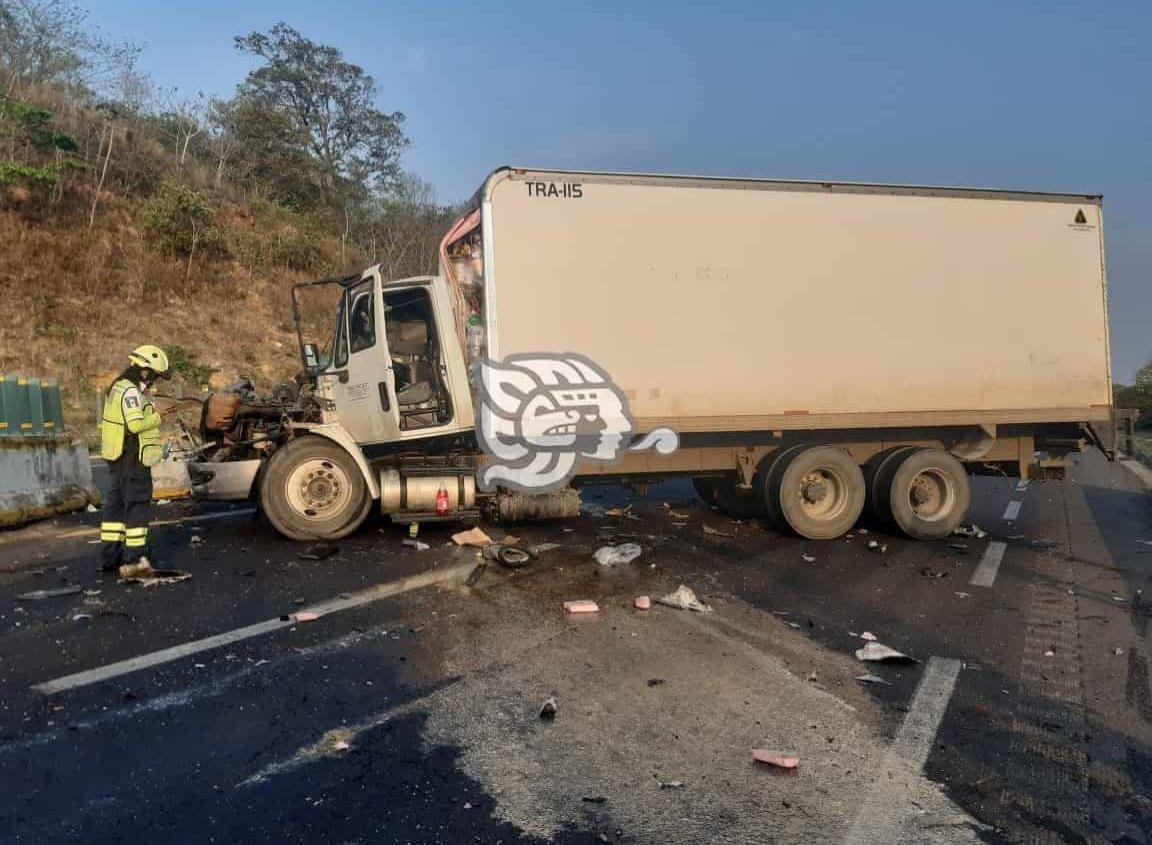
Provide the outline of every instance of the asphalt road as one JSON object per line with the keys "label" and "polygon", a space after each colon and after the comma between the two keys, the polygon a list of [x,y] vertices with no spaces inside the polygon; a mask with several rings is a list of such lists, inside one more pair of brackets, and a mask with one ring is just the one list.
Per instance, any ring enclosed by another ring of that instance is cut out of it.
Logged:
{"label": "asphalt road", "polygon": [[[96,576],[89,536],[0,538],[0,606],[0,776],[9,797],[0,812],[2,842],[820,842],[867,841],[1152,843],[1152,710],[1148,639],[1152,501],[1133,474],[1086,454],[1065,483],[977,479],[972,518],[989,536],[918,544],[867,526],[847,539],[818,544],[724,518],[698,502],[684,482],[654,486],[642,499],[612,487],[584,497],[594,508],[632,504],[629,514],[509,528],[524,544],[559,543],[522,571],[489,567],[471,588],[454,582],[353,605],[312,622],[280,625],[244,639],[44,696],[32,686],[253,625],[410,576],[472,567],[476,552],[447,545],[450,529],[425,527],[426,552],[402,546],[403,529],[375,522],[322,561],[308,561],[251,515],[170,524],[155,532],[163,563],[193,573],[185,583],[141,589]],[[683,582],[714,609],[709,613],[630,607],[635,594],[662,595]],[[852,656],[864,631],[922,662],[908,665],[862,664]],[[799,752],[801,767],[785,775],[750,761],[748,750],[766,744]],[[603,569],[590,556],[603,543],[628,541],[644,547],[635,563]],[[19,593],[72,584],[89,592],[35,602],[17,602]],[[602,610],[586,619],[565,618],[560,604],[575,597],[595,599]],[[156,513],[174,521],[205,515],[193,505],[174,504]],[[559,703],[556,720],[541,722],[536,712],[549,695]],[[53,527],[57,534],[98,518],[88,515]],[[889,685],[857,682],[868,671]]]}

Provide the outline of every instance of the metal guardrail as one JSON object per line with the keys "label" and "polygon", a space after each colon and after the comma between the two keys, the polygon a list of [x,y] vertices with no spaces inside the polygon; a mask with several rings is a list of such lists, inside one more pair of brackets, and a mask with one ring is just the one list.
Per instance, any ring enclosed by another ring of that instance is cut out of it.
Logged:
{"label": "metal guardrail", "polygon": [[63,434],[64,430],[61,395],[58,382],[54,379],[0,374],[0,437],[31,437],[57,436]]}

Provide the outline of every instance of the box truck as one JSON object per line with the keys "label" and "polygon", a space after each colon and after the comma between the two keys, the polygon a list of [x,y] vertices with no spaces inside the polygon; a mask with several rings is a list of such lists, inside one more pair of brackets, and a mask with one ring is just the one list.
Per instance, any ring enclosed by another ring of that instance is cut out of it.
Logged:
{"label": "box truck", "polygon": [[[1106,444],[1112,412],[1101,198],[1096,195],[501,168],[490,175],[442,242],[437,276],[390,280],[375,266],[352,276],[300,286],[294,293],[305,375],[265,399],[243,390],[213,396],[205,406],[201,452],[191,470],[199,496],[258,499],[273,526],[292,538],[338,538],[356,529],[375,505],[396,521],[564,516],[579,513],[578,487],[598,480],[639,484],[672,476],[690,477],[706,500],[737,515],[763,514],[804,537],[827,540],[849,531],[865,509],[916,539],[945,537],[966,517],[972,474],[1058,477],[1069,452]],[[339,303],[318,319],[302,310],[304,295],[323,286]],[[529,481],[546,478],[563,482],[535,490]]]}

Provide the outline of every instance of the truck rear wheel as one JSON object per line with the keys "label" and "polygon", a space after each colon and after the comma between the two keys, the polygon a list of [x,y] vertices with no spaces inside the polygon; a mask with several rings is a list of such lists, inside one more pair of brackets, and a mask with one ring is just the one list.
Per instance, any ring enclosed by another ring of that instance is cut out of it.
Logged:
{"label": "truck rear wheel", "polygon": [[887,483],[878,490],[877,508],[888,514],[898,528],[913,539],[941,539],[949,536],[965,517],[972,501],[969,479],[962,464],[949,453],[938,449],[920,448],[901,453]]}
{"label": "truck rear wheel", "polygon": [[869,516],[880,522],[891,523],[892,515],[888,507],[888,493],[895,471],[906,456],[920,448],[913,446],[897,446],[885,450],[873,457],[864,468],[865,479],[867,488],[867,509]]}
{"label": "truck rear wheel", "polygon": [[770,511],[779,513],[781,520],[796,533],[809,539],[820,540],[839,537],[852,528],[864,507],[866,491],[863,473],[850,454],[834,446],[811,446],[792,450],[782,455],[776,466],[770,468],[766,476],[766,499]]}
{"label": "truck rear wheel", "polygon": [[355,531],[368,515],[373,501],[357,464],[340,445],[318,436],[302,436],[288,442],[271,457],[261,485],[261,504],[266,517],[281,534],[296,540],[339,539]]}

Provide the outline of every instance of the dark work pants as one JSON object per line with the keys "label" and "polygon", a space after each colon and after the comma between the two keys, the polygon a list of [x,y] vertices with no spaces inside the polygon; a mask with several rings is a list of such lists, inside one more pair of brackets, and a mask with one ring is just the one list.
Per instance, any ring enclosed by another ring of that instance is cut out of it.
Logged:
{"label": "dark work pants", "polygon": [[104,502],[100,536],[102,541],[101,552],[101,566],[110,569],[148,554],[147,538],[153,489],[151,471],[138,462],[134,449],[119,460],[108,462],[110,484]]}

